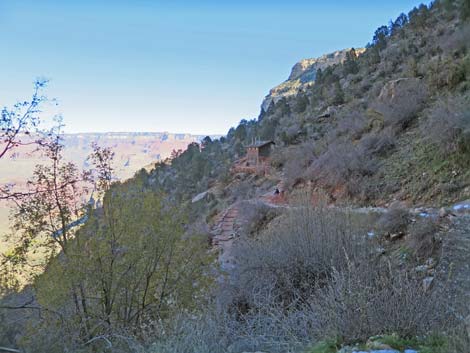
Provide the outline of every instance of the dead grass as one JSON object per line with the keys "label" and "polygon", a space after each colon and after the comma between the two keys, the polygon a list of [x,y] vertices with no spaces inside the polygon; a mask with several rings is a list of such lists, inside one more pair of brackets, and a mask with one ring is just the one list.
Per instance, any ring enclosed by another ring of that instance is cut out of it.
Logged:
{"label": "dead grass", "polygon": [[409,201],[415,204],[439,207],[448,204],[470,197],[470,188],[465,189],[470,183],[470,169],[461,167],[455,156],[447,155],[444,159],[437,147],[426,142],[423,138],[419,126],[414,126],[405,133],[398,135],[396,141],[396,146],[391,153],[381,160],[379,173],[375,174],[370,181],[371,185],[375,185],[378,192],[376,199],[384,202],[396,199]]}

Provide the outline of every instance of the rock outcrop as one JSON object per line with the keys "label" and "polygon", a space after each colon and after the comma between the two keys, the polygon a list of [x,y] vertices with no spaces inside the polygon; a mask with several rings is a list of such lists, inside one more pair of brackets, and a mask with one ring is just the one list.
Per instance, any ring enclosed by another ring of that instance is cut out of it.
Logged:
{"label": "rock outcrop", "polygon": [[392,104],[396,104],[399,98],[404,95],[409,95],[413,94],[413,97],[419,95],[416,93],[420,93],[419,96],[420,100],[424,99],[424,89],[421,80],[417,78],[401,78],[389,81],[383,86],[383,87],[378,97],[378,100],[383,103]]}
{"label": "rock outcrop", "polygon": [[[294,95],[313,84],[315,80],[318,69],[323,70],[330,66],[344,62],[346,55],[352,48],[349,48],[328,54],[326,54],[318,58],[303,59],[292,67],[290,76],[286,81],[270,90],[269,94],[265,98],[261,107],[262,112],[266,112],[273,101],[275,103],[282,98]],[[357,55],[361,54],[366,50],[361,48],[359,49],[355,49]]]}

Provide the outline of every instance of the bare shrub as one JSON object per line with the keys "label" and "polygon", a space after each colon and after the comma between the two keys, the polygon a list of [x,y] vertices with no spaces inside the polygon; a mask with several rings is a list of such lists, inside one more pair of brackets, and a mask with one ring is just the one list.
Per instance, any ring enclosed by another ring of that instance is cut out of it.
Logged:
{"label": "bare shrub", "polygon": [[172,326],[165,329],[165,334],[147,351],[151,353],[235,353],[244,352],[267,351],[274,353],[291,353],[299,351],[314,339],[310,330],[312,317],[299,310],[294,310],[287,312],[273,305],[272,307],[265,307],[263,311],[247,314],[241,319],[222,310],[207,310],[200,314],[183,314],[176,318]]}
{"label": "bare shrub", "polygon": [[284,167],[285,178],[287,185],[294,185],[301,179],[306,169],[310,164],[314,157],[314,145],[310,142],[306,142],[302,144],[291,148],[286,152],[285,159],[285,169]]}
{"label": "bare shrub", "polygon": [[239,267],[237,275],[237,284],[239,295],[247,300],[250,307],[257,307],[272,303],[283,303],[288,306],[312,294],[316,286],[321,286],[328,282],[334,269],[340,271],[347,267],[348,262],[364,256],[370,249],[363,244],[364,240],[347,216],[338,212],[322,208],[316,209],[309,207],[300,207],[293,210],[279,220],[277,224],[266,232],[258,239],[248,240],[240,244],[236,250]]}
{"label": "bare shrub", "polygon": [[275,168],[279,168],[283,167],[286,161],[288,156],[287,152],[290,148],[285,148],[281,149],[277,147],[274,147],[273,152],[271,158],[271,163],[269,164]]}
{"label": "bare shrub", "polygon": [[[293,207],[290,212],[275,220],[271,228],[260,234],[259,239],[249,238],[234,249],[239,263],[229,281],[223,281],[210,308],[201,313],[183,314],[164,330],[162,336],[149,352],[156,353],[221,353],[265,351],[276,353],[298,352],[314,341],[336,336],[343,343],[365,342],[371,336],[397,333],[400,337],[409,338],[427,335],[434,330],[445,334],[455,322],[453,316],[448,314],[445,299],[436,285],[424,291],[421,280],[402,267],[396,266],[382,258],[375,249],[374,242],[364,236],[363,220],[359,221],[351,214],[321,207],[314,209],[304,202]],[[455,340],[455,349],[448,352],[458,352],[469,341],[463,334],[450,336]]]}
{"label": "bare shrub", "polygon": [[298,139],[299,135],[301,135],[302,131],[300,126],[298,123],[294,123],[290,125],[290,126],[283,130],[280,136],[283,142],[287,145],[298,143]]}
{"label": "bare shrub", "polygon": [[418,79],[402,79],[402,81],[397,80],[388,84],[381,93],[378,100],[373,104],[373,108],[383,114],[385,125],[400,130],[406,129],[415,118],[419,112],[423,109],[428,93],[426,85]]}
{"label": "bare shrub", "polygon": [[312,164],[307,173],[308,176],[313,180],[319,181],[332,188],[343,185],[347,187],[350,194],[354,195],[355,185],[364,177],[373,175],[378,169],[377,160],[371,155],[349,142],[343,142],[337,141],[336,143],[330,144],[326,152],[319,156]]}
{"label": "bare shrub", "polygon": [[392,204],[389,210],[383,214],[380,218],[377,223],[377,229],[384,234],[392,234],[396,233],[405,232],[410,222],[411,218],[409,211],[405,208],[397,204]]}
{"label": "bare shrub", "polygon": [[449,98],[438,102],[430,111],[428,121],[422,127],[422,131],[428,141],[437,145],[443,153],[461,152],[466,153],[470,144],[470,101],[469,97],[463,96],[453,98]]}
{"label": "bare shrub", "polygon": [[262,202],[259,201],[254,203],[252,202],[243,202],[240,208],[241,212],[240,217],[243,221],[242,228],[242,232],[247,235],[252,235],[258,233],[271,221],[279,214],[279,210],[269,206]]}
{"label": "bare shrub", "polygon": [[367,126],[366,119],[363,114],[357,112],[353,112],[341,118],[336,129],[336,136],[351,136],[352,140],[357,140],[361,138]]}
{"label": "bare shrub", "polygon": [[250,180],[240,180],[232,184],[231,193],[231,195],[233,202],[240,200],[245,199],[252,193],[253,189],[252,181]]}
{"label": "bare shrub", "polygon": [[391,129],[386,129],[378,133],[372,133],[368,134],[361,139],[359,147],[361,154],[366,155],[375,155],[382,156],[386,154],[394,148],[396,143],[396,138]]}
{"label": "bare shrub", "polygon": [[407,58],[406,41],[401,40],[388,46],[383,52],[382,55],[388,59],[383,61],[379,65],[379,70],[383,71],[387,76],[392,74],[397,71],[399,67],[404,61]]}
{"label": "bare shrub", "polygon": [[315,309],[318,315],[318,325],[315,329],[321,337],[336,336],[346,343],[363,342],[370,337],[376,335],[395,333],[402,337],[414,337],[427,334],[435,330],[444,330],[445,322],[451,323],[437,292],[438,291],[425,291],[419,279],[382,264],[376,264],[367,267],[353,264],[345,271],[335,273],[330,284],[320,289],[310,305]]}
{"label": "bare shrub", "polygon": [[457,29],[457,30],[453,32],[448,35],[444,36],[439,39],[439,47],[443,49],[446,53],[461,52],[465,52],[468,48],[470,41],[470,25],[466,25]]}
{"label": "bare shrub", "polygon": [[465,324],[461,324],[449,334],[447,346],[447,353],[458,353],[467,352],[470,346],[470,324],[469,323]]}
{"label": "bare shrub", "polygon": [[[261,327],[270,327],[271,332],[286,337],[288,331],[293,343],[335,336],[347,343],[363,341],[374,335],[396,333],[404,337],[412,337],[426,334],[435,329],[445,328],[444,322],[452,323],[451,316],[447,314],[440,292],[433,289],[425,291],[420,279],[401,267],[396,267],[379,256],[375,250],[374,243],[363,236],[364,230],[348,215],[337,211],[307,207],[298,207],[283,218],[257,240],[253,239],[244,243],[237,249],[239,269],[232,284],[236,288],[231,295],[224,295],[225,299],[239,300],[243,298],[245,305],[237,319],[247,325],[257,324],[249,329],[255,332]],[[295,317],[302,322],[289,321],[289,327],[281,323]],[[275,324],[270,318],[277,317]],[[394,211],[395,216],[400,212]]]}
{"label": "bare shrub", "polygon": [[410,226],[410,235],[408,239],[407,238],[408,247],[412,250],[413,254],[417,260],[425,260],[431,257],[439,247],[439,243],[436,237],[436,235],[439,229],[437,224],[435,221],[425,218],[427,219],[421,219],[416,222]]}
{"label": "bare shrub", "polygon": [[148,350],[149,353],[199,353],[201,352],[214,353],[226,352],[229,345],[230,330],[225,325],[228,321],[223,313],[218,316],[214,315],[210,310],[202,314],[190,315],[182,314],[175,318],[170,326],[165,328],[156,342]]}

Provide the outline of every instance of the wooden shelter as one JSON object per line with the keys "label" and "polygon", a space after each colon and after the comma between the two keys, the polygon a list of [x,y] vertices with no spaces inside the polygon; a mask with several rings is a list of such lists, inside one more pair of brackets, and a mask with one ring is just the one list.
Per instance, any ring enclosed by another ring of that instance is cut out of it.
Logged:
{"label": "wooden shelter", "polygon": [[250,145],[246,146],[247,151],[246,158],[248,165],[255,166],[259,165],[265,159],[270,157],[273,145],[275,144],[274,141],[268,140],[270,141],[257,141]]}

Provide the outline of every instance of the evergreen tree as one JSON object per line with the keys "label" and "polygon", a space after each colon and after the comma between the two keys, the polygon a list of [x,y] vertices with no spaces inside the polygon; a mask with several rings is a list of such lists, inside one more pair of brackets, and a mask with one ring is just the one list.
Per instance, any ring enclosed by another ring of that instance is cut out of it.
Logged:
{"label": "evergreen tree", "polygon": [[373,45],[379,49],[379,50],[383,50],[387,45],[387,38],[390,34],[389,27],[385,26],[381,26],[375,31],[373,39]]}
{"label": "evergreen tree", "polygon": [[321,68],[320,68],[316,71],[315,82],[317,84],[322,84],[323,82],[323,72]]}
{"label": "evergreen tree", "polygon": [[331,103],[331,104],[336,105],[340,105],[344,103],[344,93],[341,86],[339,82],[336,82],[334,85],[334,90],[333,97]]}
{"label": "evergreen tree", "polygon": [[358,58],[357,54],[354,48],[351,49],[351,50],[346,53],[346,58],[343,64],[343,71],[345,75],[351,74],[355,74],[359,72],[359,66],[357,62],[357,58]]}
{"label": "evergreen tree", "polygon": [[423,29],[429,17],[429,10],[427,6],[423,4],[422,4],[417,8],[413,8],[410,12],[408,16],[410,25],[414,28],[417,29]]}
{"label": "evergreen tree", "polygon": [[398,33],[402,33],[402,31],[401,31],[403,28],[408,22],[408,18],[406,14],[402,13],[401,13],[394,22],[391,22],[389,28],[390,35],[397,35]]}

